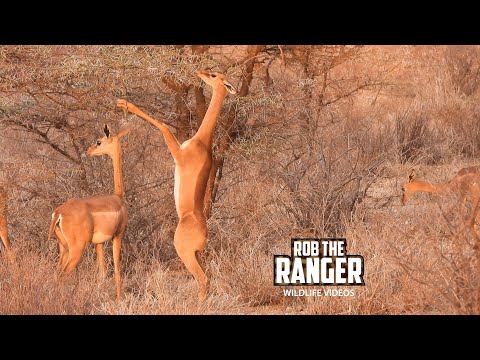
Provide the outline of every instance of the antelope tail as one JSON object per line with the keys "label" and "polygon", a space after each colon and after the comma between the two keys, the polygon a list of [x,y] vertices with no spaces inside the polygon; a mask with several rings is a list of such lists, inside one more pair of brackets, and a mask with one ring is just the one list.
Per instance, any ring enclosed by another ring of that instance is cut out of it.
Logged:
{"label": "antelope tail", "polygon": [[49,241],[54,231],[56,224],[59,222],[60,218],[60,214],[56,211],[52,214],[52,218],[51,222],[48,236],[47,241]]}

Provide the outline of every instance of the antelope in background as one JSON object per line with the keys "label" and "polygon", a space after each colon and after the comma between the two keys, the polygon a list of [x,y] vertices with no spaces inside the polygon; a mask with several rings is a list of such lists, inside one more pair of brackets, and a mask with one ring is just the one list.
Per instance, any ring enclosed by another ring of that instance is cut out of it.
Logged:
{"label": "antelope in background", "polygon": [[470,215],[467,221],[467,225],[469,226],[473,236],[474,236],[478,243],[479,239],[475,229],[475,220],[478,213],[480,202],[480,166],[471,166],[458,171],[457,175],[448,182],[436,184],[421,180],[416,180],[414,171],[413,169],[409,177],[409,182],[405,183],[402,188],[402,204],[405,205],[412,195],[417,192],[426,192],[438,194],[451,193],[460,193],[464,202],[465,202],[469,196],[471,203]]}

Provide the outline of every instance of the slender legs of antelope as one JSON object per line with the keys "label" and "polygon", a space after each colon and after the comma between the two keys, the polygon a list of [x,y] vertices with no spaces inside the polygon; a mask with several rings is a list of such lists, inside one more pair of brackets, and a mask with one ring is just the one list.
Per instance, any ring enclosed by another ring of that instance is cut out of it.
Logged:
{"label": "slender legs of antelope", "polygon": [[[160,130],[163,136],[169,151],[175,160],[179,158],[180,152],[180,145],[178,141],[168,127],[168,126],[162,123],[158,123],[160,124],[157,126]],[[139,113],[137,115],[142,117]]]}
{"label": "slender legs of antelope", "polygon": [[10,251],[10,245],[8,239],[6,226],[0,226],[0,237],[2,241],[6,251],[8,254]]}
{"label": "slender legs of antelope", "polygon": [[[81,258],[86,248],[88,241],[81,237],[88,237],[88,230],[84,233],[76,233],[69,231],[68,226],[64,223],[62,229],[56,228],[55,233],[59,242],[59,248],[60,256],[57,268],[58,278],[62,279],[75,269]],[[116,291],[117,299],[120,299],[121,289],[120,260],[121,239],[124,232],[113,238],[113,253],[114,267],[116,286]],[[104,257],[104,249],[103,244],[96,244],[97,257],[101,276],[103,280],[106,275],[106,269]]]}
{"label": "slender legs of antelope", "polygon": [[117,99],[117,106],[121,107],[134,114],[140,117],[149,122],[156,127],[161,131],[171,155],[173,156],[175,160],[179,157],[180,149],[180,145],[175,137],[168,127],[168,126],[163,123],[157,121],[152,118],[141,110],[136,106],[122,99]]}
{"label": "slender legs of antelope", "polygon": [[55,234],[58,240],[59,250],[59,259],[57,267],[57,274],[59,278],[60,278],[64,268],[65,268],[68,257],[69,251],[68,244],[60,229],[56,228],[55,230]]}
{"label": "slender legs of antelope", "polygon": [[200,301],[204,301],[206,297],[209,285],[209,281],[202,268],[199,262],[198,257],[198,252],[191,249],[178,247],[177,244],[175,247],[179,256],[185,265],[187,269],[194,277],[197,283],[199,288],[198,297]]}
{"label": "slender legs of antelope", "polygon": [[116,286],[117,300],[120,300],[121,292],[121,285],[120,264],[120,258],[121,242],[121,238],[122,234],[121,234],[113,238],[113,253],[114,267]]}
{"label": "slender legs of antelope", "polygon": [[8,236],[7,225],[5,221],[5,224],[0,224],[0,237],[3,243],[7,257],[11,263],[15,263],[16,262],[14,252],[11,250],[10,245],[8,238]]}
{"label": "slender legs of antelope", "polygon": [[199,300],[203,302],[205,299],[207,295],[209,288],[210,283],[209,280],[205,274],[205,270],[201,263],[199,258],[200,252],[196,250],[195,255],[197,264],[200,266],[200,271],[198,272],[198,276],[199,280],[196,281],[199,285]]}
{"label": "slender legs of antelope", "polygon": [[88,229],[85,229],[81,232],[71,227],[68,221],[63,221],[61,229],[57,227],[55,231],[59,244],[60,256],[58,266],[58,278],[61,279],[63,278],[73,271],[80,260],[84,252],[87,242],[83,239],[88,238]]}
{"label": "slender legs of antelope", "polygon": [[68,250],[60,241],[59,243],[59,260],[57,268],[57,273],[60,273],[65,266],[65,264],[68,258]]}
{"label": "slender legs of antelope", "polygon": [[206,297],[209,285],[209,281],[199,261],[198,252],[203,250],[206,244],[206,232],[202,227],[192,223],[191,219],[186,218],[180,221],[175,233],[174,245],[178,255],[190,273],[194,276],[199,288],[198,296],[200,301],[204,301]]}
{"label": "slender legs of antelope", "polygon": [[67,275],[75,269],[81,258],[85,249],[85,243],[80,243],[79,245],[73,246],[69,248],[67,260],[65,261],[61,270],[61,275],[62,277]]}
{"label": "slender legs of antelope", "polygon": [[96,250],[98,263],[100,272],[100,276],[102,280],[104,280],[106,276],[106,267],[104,257],[104,249],[103,244],[99,243],[101,244],[96,244]]}

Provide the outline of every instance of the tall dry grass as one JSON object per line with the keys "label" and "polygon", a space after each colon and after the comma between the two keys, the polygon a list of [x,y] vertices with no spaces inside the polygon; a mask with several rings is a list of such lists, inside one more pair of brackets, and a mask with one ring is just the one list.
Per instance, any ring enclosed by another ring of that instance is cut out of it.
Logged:
{"label": "tall dry grass", "polygon": [[[464,222],[467,209],[461,208],[455,197],[447,198],[418,194],[405,206],[400,206],[399,196],[386,207],[373,200],[387,186],[383,183],[380,189],[370,188],[371,198],[366,198],[359,206],[356,218],[343,221],[349,254],[361,254],[365,259],[365,287],[354,287],[355,297],[291,297],[282,295],[282,287],[273,286],[273,255],[289,253],[288,232],[291,228],[275,219],[275,213],[267,210],[263,201],[270,199],[269,190],[258,185],[253,191],[260,206],[253,206],[250,215],[230,221],[227,216],[220,221],[219,214],[210,221],[212,237],[202,258],[212,282],[209,298],[202,305],[197,302],[195,281],[187,272],[178,258],[169,254],[169,243],[159,244],[158,257],[149,252],[138,253],[135,257],[125,254],[122,269],[124,283],[122,299],[116,303],[110,245],[106,250],[110,273],[105,281],[99,280],[95,254],[92,246],[86,253],[76,272],[63,282],[56,281],[54,276],[57,254],[54,239],[43,252],[15,241],[17,264],[12,266],[4,255],[0,259],[0,292],[6,296],[0,297],[0,313],[5,314],[465,314],[478,313],[478,260],[473,248],[473,240]],[[453,172],[454,164],[447,170],[445,166],[431,166],[432,180],[440,180],[448,170]],[[254,198],[246,195],[241,201],[249,202]],[[399,170],[398,181],[407,167]],[[124,244],[124,253],[128,251],[128,246]]]}

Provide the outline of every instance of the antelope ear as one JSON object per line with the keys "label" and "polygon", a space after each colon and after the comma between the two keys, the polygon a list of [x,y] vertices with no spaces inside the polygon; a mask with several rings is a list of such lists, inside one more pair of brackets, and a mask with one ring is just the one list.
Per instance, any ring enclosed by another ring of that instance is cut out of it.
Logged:
{"label": "antelope ear", "polygon": [[223,83],[225,87],[230,94],[235,95],[237,92],[236,88],[230,83],[228,81],[224,80],[223,79]]}
{"label": "antelope ear", "polygon": [[125,136],[132,130],[133,126],[133,124],[131,123],[127,125],[126,125],[120,129],[120,130],[117,135],[117,136],[119,139]]}
{"label": "antelope ear", "polygon": [[111,133],[109,126],[106,123],[104,126],[104,132],[106,137],[109,138]]}
{"label": "antelope ear", "polygon": [[409,177],[409,181],[410,183],[413,179],[414,181],[414,179],[416,175],[415,171],[412,167]]}

